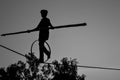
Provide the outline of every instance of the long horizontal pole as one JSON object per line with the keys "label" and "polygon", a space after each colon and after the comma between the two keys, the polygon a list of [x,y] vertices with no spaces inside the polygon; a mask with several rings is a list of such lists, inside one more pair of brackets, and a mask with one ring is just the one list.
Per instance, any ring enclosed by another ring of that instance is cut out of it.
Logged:
{"label": "long horizontal pole", "polygon": [[55,26],[54,29],[66,28],[73,27],[77,27],[86,26],[88,24],[86,23],[80,23],[78,24],[73,24],[67,25]]}
{"label": "long horizontal pole", "polygon": [[[80,23],[78,24],[72,24],[68,25],[56,26],[53,28],[48,28],[51,29],[57,29],[64,28],[75,27],[86,26],[88,24],[84,23]],[[24,33],[28,33],[36,31],[40,31],[38,30],[28,30],[24,31],[16,32],[3,34],[1,36],[13,35],[18,34]]]}

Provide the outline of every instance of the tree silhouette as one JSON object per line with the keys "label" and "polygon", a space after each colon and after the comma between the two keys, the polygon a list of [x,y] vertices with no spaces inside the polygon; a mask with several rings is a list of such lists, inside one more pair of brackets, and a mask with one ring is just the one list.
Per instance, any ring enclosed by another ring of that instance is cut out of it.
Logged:
{"label": "tree silhouette", "polygon": [[53,62],[55,70],[54,73],[54,78],[51,80],[84,80],[85,76],[84,73],[82,76],[78,75],[77,70],[77,65],[78,61],[77,63],[76,59],[72,59],[68,60],[68,58],[63,58],[61,61],[61,63],[58,63],[58,61],[55,61]]}
{"label": "tree silhouette", "polygon": [[30,53],[26,55],[26,62],[19,61],[16,63],[12,64],[6,68],[0,68],[0,80],[83,80],[85,79],[85,75],[84,74],[80,76],[79,74],[78,76],[77,70],[78,72],[77,68],[77,65],[78,61],[77,63],[76,59],[70,59],[69,61],[67,57],[62,59],[59,63],[57,60],[55,60],[51,63],[39,63],[39,59],[32,53]]}

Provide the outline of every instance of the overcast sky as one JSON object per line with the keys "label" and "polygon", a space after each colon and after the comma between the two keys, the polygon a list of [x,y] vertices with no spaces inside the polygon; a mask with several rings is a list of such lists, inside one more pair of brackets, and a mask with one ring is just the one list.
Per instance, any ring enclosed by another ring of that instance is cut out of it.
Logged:
{"label": "overcast sky", "polygon": [[[55,30],[51,30],[50,33],[50,37],[48,41],[49,45],[51,46],[52,52],[51,59],[48,61],[50,62],[56,59],[59,60],[63,58],[64,57],[73,58],[77,58],[78,61],[80,65],[98,66],[105,67],[111,67],[120,68],[120,62],[119,64],[120,58],[120,5],[120,1],[118,0],[0,0],[0,34],[11,32],[21,31],[35,28],[38,24],[41,19],[40,13],[39,13],[41,9],[47,9],[48,11],[48,18],[50,18],[51,22],[54,26],[69,24],[81,23],[86,22],[88,25],[85,27],[80,27]],[[33,41],[37,39],[38,39],[38,32],[32,32],[34,33],[16,35],[4,37],[0,37],[0,44],[4,45],[8,47],[24,54],[26,54],[30,51],[30,47]],[[86,80],[119,80],[120,78],[120,71],[111,71],[105,70],[91,69],[79,68],[79,71],[81,75],[83,73],[87,75]],[[16,54],[2,48],[0,48],[0,66],[2,67],[7,66],[18,61],[19,60],[25,60],[24,58]],[[36,55],[39,55],[38,51],[38,47],[37,43],[36,43],[33,49]]]}

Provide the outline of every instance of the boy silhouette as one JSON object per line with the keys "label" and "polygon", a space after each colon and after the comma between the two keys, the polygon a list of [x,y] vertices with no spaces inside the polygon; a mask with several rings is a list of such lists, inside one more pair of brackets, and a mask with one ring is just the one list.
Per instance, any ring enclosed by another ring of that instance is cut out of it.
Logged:
{"label": "boy silhouette", "polygon": [[48,11],[43,9],[43,10],[40,11],[42,19],[41,20],[38,25],[34,30],[39,30],[39,40],[38,38],[39,42],[39,47],[40,55],[39,59],[40,57],[39,62],[42,63],[44,62],[44,54],[43,54],[44,52],[47,56],[47,59],[49,59],[51,54],[50,53],[45,47],[44,44],[46,41],[47,39],[48,41],[49,35],[49,28],[52,28],[53,30],[53,27],[49,19],[50,18],[47,18]]}

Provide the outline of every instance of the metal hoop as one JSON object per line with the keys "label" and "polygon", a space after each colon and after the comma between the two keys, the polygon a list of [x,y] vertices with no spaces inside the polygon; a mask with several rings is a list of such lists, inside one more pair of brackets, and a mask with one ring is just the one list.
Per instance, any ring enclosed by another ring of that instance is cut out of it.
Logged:
{"label": "metal hoop", "polygon": [[[31,53],[33,53],[33,49],[32,51],[34,44],[38,41],[38,42],[40,41],[36,40],[31,44],[31,51],[30,49]],[[45,43],[48,47],[50,53],[51,55],[51,49],[48,43],[46,41]],[[47,61],[46,59],[45,62]]]}

